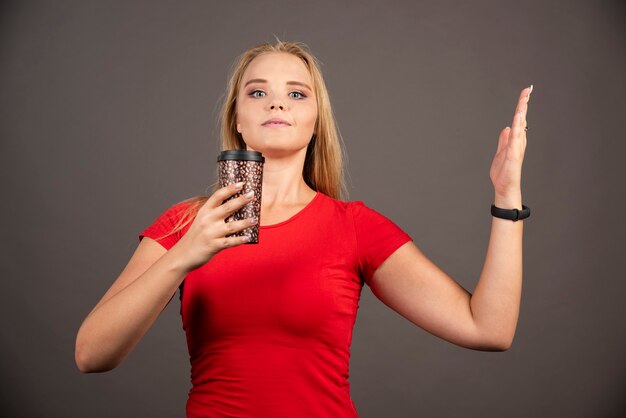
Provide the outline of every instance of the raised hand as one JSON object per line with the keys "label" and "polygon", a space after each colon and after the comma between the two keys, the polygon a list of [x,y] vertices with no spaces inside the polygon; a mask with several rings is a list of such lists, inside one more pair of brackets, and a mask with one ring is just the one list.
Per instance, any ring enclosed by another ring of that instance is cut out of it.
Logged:
{"label": "raised hand", "polygon": [[512,206],[521,208],[521,173],[522,165],[526,147],[526,131],[527,123],[526,119],[529,97],[533,87],[531,86],[522,90],[517,104],[511,127],[507,127],[502,130],[500,134],[496,153],[490,169],[490,177],[493,184],[496,198],[496,207],[499,201],[504,206]]}
{"label": "raised hand", "polygon": [[247,242],[244,237],[226,237],[226,236],[240,231],[255,224],[258,220],[252,218],[225,223],[225,219],[237,210],[254,199],[253,195],[242,195],[225,203],[222,202],[242,189],[235,184],[231,184],[216,191],[199,210],[195,219],[187,232],[175,246],[184,250],[180,251],[186,269],[190,271],[203,265],[222,249],[239,245]]}

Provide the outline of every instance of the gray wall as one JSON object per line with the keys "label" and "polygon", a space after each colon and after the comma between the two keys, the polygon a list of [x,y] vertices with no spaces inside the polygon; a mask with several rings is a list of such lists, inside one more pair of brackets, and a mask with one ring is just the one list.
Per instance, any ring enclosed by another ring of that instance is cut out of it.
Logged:
{"label": "gray wall", "polygon": [[185,340],[175,299],[119,369],[101,375],[82,375],[73,364],[74,339],[80,323],[124,267],[138,243],[136,235],[171,204],[203,192],[214,180],[217,108],[231,62],[247,47],[278,37],[306,42],[320,58],[349,156],[350,200],[362,200],[400,225],[433,261],[471,292],[481,271],[489,235],[493,192],[488,173],[500,130],[509,124],[520,89],[532,83],[535,87],[529,108],[529,134],[523,173],[523,200],[534,212],[524,227],[524,289],[520,321],[513,347],[505,353],[477,352],[453,346],[421,330],[382,304],[365,288],[354,335],[351,369],[352,395],[361,417],[614,417],[625,413],[626,350],[623,257],[625,246],[624,139],[626,49],[623,1],[318,1],[271,1],[260,2],[160,1],[5,1],[0,9],[0,157],[3,233],[0,256],[3,287],[0,319],[1,417],[183,417],[189,379]]}

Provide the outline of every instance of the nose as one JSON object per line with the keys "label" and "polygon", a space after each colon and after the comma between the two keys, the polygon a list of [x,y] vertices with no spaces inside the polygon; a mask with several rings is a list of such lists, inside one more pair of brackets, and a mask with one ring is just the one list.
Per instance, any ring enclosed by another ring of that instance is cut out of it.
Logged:
{"label": "nose", "polygon": [[274,97],[270,102],[270,110],[277,110],[275,109],[285,110],[286,108],[285,104],[278,97]]}

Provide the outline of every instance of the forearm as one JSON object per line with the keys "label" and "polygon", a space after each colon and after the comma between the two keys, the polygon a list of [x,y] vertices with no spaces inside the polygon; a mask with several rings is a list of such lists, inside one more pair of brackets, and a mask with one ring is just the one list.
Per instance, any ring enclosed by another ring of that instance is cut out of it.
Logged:
{"label": "forearm", "polygon": [[133,282],[103,303],[88,315],[79,329],[76,342],[76,359],[80,369],[85,372],[101,372],[111,370],[121,362],[148,330],[167,304],[186,275],[186,271],[180,265],[174,251],[168,251]]}
{"label": "forearm", "polygon": [[[506,349],[511,345],[515,332],[518,319],[522,284],[522,251],[523,221],[512,221],[493,217],[490,238],[484,265],[477,285],[470,301],[471,310],[476,326],[484,340],[497,348]],[[505,198],[496,196],[494,204],[498,207],[506,209],[522,208],[521,192],[515,196]]]}

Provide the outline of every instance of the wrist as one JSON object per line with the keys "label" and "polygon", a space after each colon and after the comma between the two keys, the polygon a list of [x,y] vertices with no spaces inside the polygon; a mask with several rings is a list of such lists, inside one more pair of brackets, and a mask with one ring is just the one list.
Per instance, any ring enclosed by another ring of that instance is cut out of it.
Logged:
{"label": "wrist", "polygon": [[166,254],[163,256],[167,261],[168,268],[173,271],[175,271],[179,274],[186,275],[194,269],[189,265],[181,254],[186,252],[176,243],[173,247],[168,250]]}
{"label": "wrist", "polygon": [[522,209],[522,201],[521,192],[512,194],[504,195],[500,195],[496,194],[494,198],[494,205],[499,208],[504,209]]}

